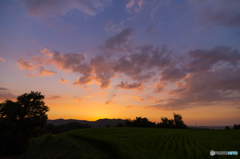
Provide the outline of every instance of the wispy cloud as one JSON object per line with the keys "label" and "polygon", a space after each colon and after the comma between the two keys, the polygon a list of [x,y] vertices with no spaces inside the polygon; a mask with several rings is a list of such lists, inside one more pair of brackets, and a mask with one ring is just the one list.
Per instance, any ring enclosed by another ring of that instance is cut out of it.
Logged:
{"label": "wispy cloud", "polygon": [[47,99],[51,99],[54,100],[57,99],[61,99],[63,97],[56,95],[50,95],[52,96]]}
{"label": "wispy cloud", "polygon": [[5,58],[4,60],[1,56],[0,58],[0,62],[1,61],[5,62]]}
{"label": "wispy cloud", "polygon": [[3,90],[9,90],[7,88],[1,87],[0,86],[0,91]]}
{"label": "wispy cloud", "polygon": [[62,78],[60,78],[59,81],[63,83],[66,83],[68,81]]}
{"label": "wispy cloud", "polygon": [[99,1],[91,0],[67,0],[69,1],[61,0],[50,0],[52,1],[46,0],[40,0],[42,1],[36,0],[22,0],[21,3],[26,9],[30,15],[38,18],[39,17],[54,17],[59,18],[59,17],[64,15],[69,12],[70,12],[74,9],[80,10],[83,13],[90,16],[95,16],[95,15],[111,5],[111,0],[97,0]]}
{"label": "wispy cloud", "polygon": [[33,65],[31,63],[27,61],[22,58],[20,58],[17,63],[20,65],[21,70],[26,69],[28,70],[35,69],[35,66],[31,66]]}
{"label": "wispy cloud", "polygon": [[143,90],[144,89],[144,85],[141,83],[136,83],[138,82],[134,83],[131,83],[129,84],[126,82],[121,81],[121,83],[117,85],[116,86],[117,89],[134,89]]}
{"label": "wispy cloud", "polygon": [[137,96],[132,96],[132,98],[136,99],[142,102],[146,101],[144,99]]}
{"label": "wispy cloud", "polygon": [[51,71],[47,71],[44,66],[40,66],[40,76],[44,76],[48,75],[49,76],[54,74],[57,72]]}

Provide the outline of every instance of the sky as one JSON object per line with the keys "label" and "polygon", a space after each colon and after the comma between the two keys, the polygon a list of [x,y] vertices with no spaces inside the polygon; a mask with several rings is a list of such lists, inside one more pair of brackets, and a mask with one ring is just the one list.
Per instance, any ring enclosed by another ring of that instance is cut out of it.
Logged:
{"label": "sky", "polygon": [[185,123],[189,125],[220,126],[239,124],[240,120],[240,0],[122,0],[5,0],[0,0],[0,103],[7,99],[16,100],[17,96],[34,91],[40,92],[45,96],[44,103],[51,108],[48,114],[48,119],[75,119],[92,121],[102,118],[109,118],[134,119],[138,117],[145,117],[154,122],[160,122],[161,117],[173,118],[173,113],[181,114]]}

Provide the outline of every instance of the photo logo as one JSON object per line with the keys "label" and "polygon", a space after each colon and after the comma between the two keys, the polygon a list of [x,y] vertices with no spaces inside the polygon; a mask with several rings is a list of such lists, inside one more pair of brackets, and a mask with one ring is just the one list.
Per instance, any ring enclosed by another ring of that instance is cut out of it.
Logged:
{"label": "photo logo", "polygon": [[214,156],[215,155],[215,151],[213,150],[211,150],[210,153],[211,156]]}
{"label": "photo logo", "polygon": [[210,153],[211,156],[218,155],[238,155],[238,151],[217,151],[211,150]]}

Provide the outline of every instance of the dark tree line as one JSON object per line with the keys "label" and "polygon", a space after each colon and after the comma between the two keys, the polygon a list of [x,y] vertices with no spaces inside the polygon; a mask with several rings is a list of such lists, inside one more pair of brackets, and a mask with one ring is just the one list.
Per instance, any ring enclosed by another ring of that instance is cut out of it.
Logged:
{"label": "dark tree line", "polygon": [[[147,118],[136,117],[136,119],[134,120],[127,119],[127,121],[125,123],[126,126],[129,127],[150,127],[167,128],[175,128],[186,129],[187,127],[183,120],[182,121],[182,116],[179,114],[175,114],[174,112],[174,119],[169,119],[165,117],[163,117],[161,118],[161,122],[157,124],[154,122],[149,121]],[[121,126],[123,125],[119,125],[119,127]]]}
{"label": "dark tree line", "polygon": [[44,100],[44,96],[39,92],[32,92],[28,94],[26,93],[17,97],[17,101],[15,102],[8,100],[0,104],[0,153],[9,154],[18,154],[22,153],[26,149],[29,144],[30,139],[33,137],[39,137],[40,133],[46,124],[48,117],[46,113],[49,111],[49,107],[45,106]]}

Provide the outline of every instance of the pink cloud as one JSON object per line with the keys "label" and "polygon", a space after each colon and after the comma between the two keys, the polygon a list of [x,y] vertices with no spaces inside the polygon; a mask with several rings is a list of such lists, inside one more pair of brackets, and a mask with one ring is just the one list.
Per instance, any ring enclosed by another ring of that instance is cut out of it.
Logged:
{"label": "pink cloud", "polygon": [[31,66],[33,65],[29,62],[21,58],[22,59],[19,59],[17,63],[20,65],[21,70],[26,69],[29,71],[29,70],[34,69],[35,69],[35,66]]}
{"label": "pink cloud", "polygon": [[44,76],[49,75],[49,76],[54,74],[57,72],[51,71],[47,71],[44,66],[41,66],[40,69],[40,76]]}
{"label": "pink cloud", "polygon": [[165,89],[167,85],[168,84],[160,82],[155,84],[154,85],[154,92],[156,93],[165,92]]}
{"label": "pink cloud", "polygon": [[6,62],[4,61],[6,60],[0,57],[0,61]]}
{"label": "pink cloud", "polygon": [[66,83],[68,81],[62,78],[60,78],[59,81],[63,83]]}
{"label": "pink cloud", "polygon": [[144,99],[137,96],[132,96],[132,98],[136,99],[142,102],[146,101]]}

